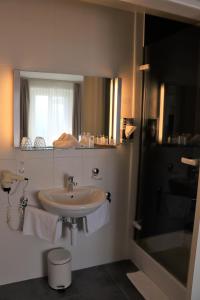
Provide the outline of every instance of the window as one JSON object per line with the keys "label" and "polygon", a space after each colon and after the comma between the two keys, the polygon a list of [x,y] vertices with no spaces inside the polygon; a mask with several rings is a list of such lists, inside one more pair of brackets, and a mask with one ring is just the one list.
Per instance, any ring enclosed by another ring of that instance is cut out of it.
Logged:
{"label": "window", "polygon": [[73,90],[73,83],[62,81],[47,80],[35,79],[29,79],[29,95],[30,99],[29,110],[28,135],[33,141],[36,136],[41,136],[45,138],[46,144],[47,146],[51,146],[53,141],[57,139],[63,132],[66,132],[72,134],[73,106],[73,98],[74,94]]}

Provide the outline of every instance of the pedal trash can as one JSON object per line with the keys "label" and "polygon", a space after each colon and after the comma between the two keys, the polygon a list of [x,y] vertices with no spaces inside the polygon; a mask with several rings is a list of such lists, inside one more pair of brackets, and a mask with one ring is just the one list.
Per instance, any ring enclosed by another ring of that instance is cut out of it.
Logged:
{"label": "pedal trash can", "polygon": [[71,285],[71,280],[72,282],[71,275],[71,255],[69,251],[63,248],[58,248],[50,251],[49,250],[48,257],[48,283],[50,287],[57,290],[64,289],[65,289]]}

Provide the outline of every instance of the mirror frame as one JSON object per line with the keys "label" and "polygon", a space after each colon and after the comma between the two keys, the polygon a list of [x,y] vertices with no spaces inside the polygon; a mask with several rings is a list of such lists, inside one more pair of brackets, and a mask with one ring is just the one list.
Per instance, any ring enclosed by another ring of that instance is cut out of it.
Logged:
{"label": "mirror frame", "polygon": [[[121,105],[121,96],[122,82],[121,78],[117,77],[111,79],[110,94],[110,105],[109,128],[109,140],[112,136],[115,142],[115,146],[119,144],[120,144],[120,127]],[[14,69],[14,92],[13,96],[14,120],[13,124],[14,128],[13,130],[14,138],[14,146],[15,148],[19,148],[21,143],[20,138],[20,76],[21,72],[28,72],[32,73],[33,72],[37,73],[37,71],[28,71],[20,70],[16,69],[15,71]],[[38,73],[49,73],[47,72],[39,72],[38,70]],[[50,73],[48,74],[54,74],[52,73],[48,72]],[[107,148],[106,145],[105,148]]]}

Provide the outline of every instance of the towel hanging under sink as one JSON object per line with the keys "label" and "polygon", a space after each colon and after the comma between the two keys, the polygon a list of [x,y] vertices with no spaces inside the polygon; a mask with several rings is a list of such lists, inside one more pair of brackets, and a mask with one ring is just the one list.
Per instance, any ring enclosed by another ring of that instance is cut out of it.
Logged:
{"label": "towel hanging under sink", "polygon": [[37,237],[41,239],[47,240],[53,243],[54,243],[59,239],[61,238],[62,232],[62,222],[59,221],[59,216],[50,213],[41,209],[39,209],[35,207],[27,206],[25,210],[24,222],[23,227],[23,234],[28,235],[32,235]]}
{"label": "towel hanging under sink", "polygon": [[89,235],[95,232],[105,225],[109,223],[110,219],[110,204],[108,201],[104,201],[106,202],[95,211],[83,218],[84,231],[86,235]]}

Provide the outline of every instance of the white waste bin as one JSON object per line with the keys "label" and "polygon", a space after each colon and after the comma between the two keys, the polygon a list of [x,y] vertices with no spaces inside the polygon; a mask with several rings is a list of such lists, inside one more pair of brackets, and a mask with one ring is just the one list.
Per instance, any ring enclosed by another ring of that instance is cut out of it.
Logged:
{"label": "white waste bin", "polygon": [[69,251],[63,248],[60,248],[49,251],[48,256],[48,282],[50,287],[57,290],[64,289],[65,289],[70,286],[71,282],[71,255]]}

